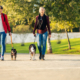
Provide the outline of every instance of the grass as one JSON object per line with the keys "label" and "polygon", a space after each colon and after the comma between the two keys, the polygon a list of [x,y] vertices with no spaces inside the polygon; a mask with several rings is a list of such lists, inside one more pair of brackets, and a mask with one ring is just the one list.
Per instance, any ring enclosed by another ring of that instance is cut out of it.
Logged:
{"label": "grass", "polygon": [[[75,38],[77,39],[70,39],[71,44],[71,48],[73,49],[69,50],[68,49],[68,43],[67,39],[65,39],[61,40],[61,44],[57,44],[57,40],[55,40],[51,41],[52,50],[53,54],[80,54],[80,38]],[[16,49],[18,53],[29,53],[29,45],[33,43],[25,43],[25,46],[21,46],[21,44],[13,44],[14,48]],[[11,44],[7,44],[6,47],[6,53],[10,53],[11,51]],[[38,51],[38,47],[36,53],[40,53]],[[37,46],[37,43],[34,44]]]}

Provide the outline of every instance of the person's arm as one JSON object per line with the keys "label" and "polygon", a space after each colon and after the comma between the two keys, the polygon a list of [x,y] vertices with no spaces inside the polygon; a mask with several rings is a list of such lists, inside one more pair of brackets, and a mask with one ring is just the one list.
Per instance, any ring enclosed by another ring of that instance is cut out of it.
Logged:
{"label": "person's arm", "polygon": [[47,26],[49,33],[50,36],[51,34],[50,27],[49,18],[50,17],[46,16],[47,20]]}
{"label": "person's arm", "polygon": [[36,21],[34,27],[33,34],[35,34],[36,27],[37,23],[37,18],[36,16]]}
{"label": "person's arm", "polygon": [[7,26],[8,31],[11,32],[10,25],[9,26],[7,15],[5,13],[5,22]]}

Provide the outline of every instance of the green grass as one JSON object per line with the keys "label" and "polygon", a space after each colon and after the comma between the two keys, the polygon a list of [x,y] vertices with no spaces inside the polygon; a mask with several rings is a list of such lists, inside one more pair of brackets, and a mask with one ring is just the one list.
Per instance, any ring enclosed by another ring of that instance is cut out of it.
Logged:
{"label": "green grass", "polygon": [[[52,51],[54,54],[80,54],[80,38],[75,38],[77,39],[70,39],[71,44],[71,48],[73,49],[69,50],[68,49],[68,43],[67,39],[65,39],[61,40],[61,44],[57,44],[57,40],[55,40],[51,41]],[[21,44],[13,44],[14,48],[16,49],[18,53],[29,53],[29,45],[33,43],[25,43],[25,46],[21,46]],[[9,53],[11,52],[11,44],[7,44],[6,47],[6,52]],[[38,51],[38,47],[36,53],[40,53]],[[34,44],[37,46],[37,43]]]}

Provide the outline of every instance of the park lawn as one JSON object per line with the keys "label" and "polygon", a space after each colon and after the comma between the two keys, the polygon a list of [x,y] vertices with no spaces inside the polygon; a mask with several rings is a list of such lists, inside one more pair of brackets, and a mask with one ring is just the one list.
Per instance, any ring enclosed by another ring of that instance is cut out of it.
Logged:
{"label": "park lawn", "polygon": [[[68,43],[67,39],[63,39],[61,40],[61,44],[57,44],[57,40],[53,40],[51,41],[52,51],[53,54],[80,54],[80,38],[76,38],[74,39],[70,39],[71,44],[71,48],[73,49],[69,50],[68,49]],[[21,46],[20,42],[19,44],[13,44],[14,48],[16,49],[18,53],[29,53],[29,45],[33,43],[25,43],[25,46]],[[10,53],[11,51],[11,44],[6,44],[6,53]],[[36,53],[40,53],[38,51],[38,47]],[[34,44],[37,46],[37,43]]]}

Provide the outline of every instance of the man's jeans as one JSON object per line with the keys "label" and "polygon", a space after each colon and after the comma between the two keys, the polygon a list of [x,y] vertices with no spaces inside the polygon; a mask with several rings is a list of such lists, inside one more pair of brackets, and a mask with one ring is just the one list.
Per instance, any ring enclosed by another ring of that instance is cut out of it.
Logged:
{"label": "man's jeans", "polygon": [[48,34],[47,30],[45,33],[41,34],[37,33],[37,41],[39,52],[40,53],[42,53],[42,55],[45,55],[46,47],[46,43]]}
{"label": "man's jeans", "polygon": [[4,32],[0,32],[0,57],[3,57],[4,56],[5,48],[5,43],[6,33]]}

